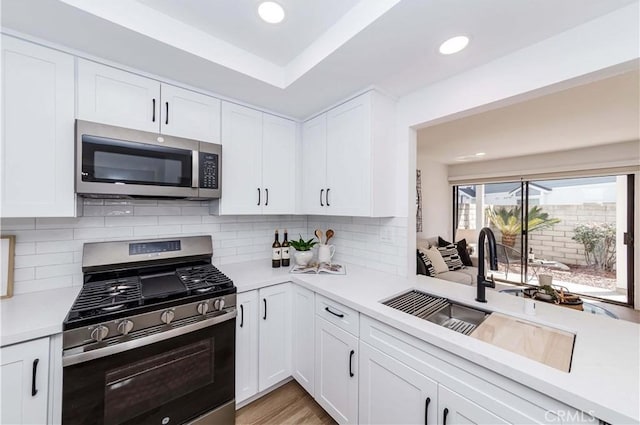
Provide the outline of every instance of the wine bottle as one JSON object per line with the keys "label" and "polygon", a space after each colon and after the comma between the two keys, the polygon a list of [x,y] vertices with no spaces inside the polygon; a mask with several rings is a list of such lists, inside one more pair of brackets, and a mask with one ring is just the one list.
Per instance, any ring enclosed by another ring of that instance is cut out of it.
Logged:
{"label": "wine bottle", "polygon": [[290,264],[290,255],[288,238],[288,234],[287,229],[284,229],[284,236],[281,249],[281,256],[282,260],[281,265],[284,267],[288,267]]}
{"label": "wine bottle", "polygon": [[529,262],[533,262],[535,259],[535,255],[532,248],[530,248],[529,251],[528,256],[528,260]]}
{"label": "wine bottle", "polygon": [[272,266],[273,268],[277,268],[281,266],[281,245],[279,241],[279,238],[278,231],[276,228],[275,233],[275,239],[272,245]]}

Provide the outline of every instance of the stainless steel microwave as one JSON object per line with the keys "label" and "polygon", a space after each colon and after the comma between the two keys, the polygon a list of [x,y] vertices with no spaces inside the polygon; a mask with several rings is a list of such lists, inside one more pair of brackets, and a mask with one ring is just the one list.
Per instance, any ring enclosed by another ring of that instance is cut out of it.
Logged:
{"label": "stainless steel microwave", "polygon": [[221,193],[221,145],[85,121],[76,120],[76,176],[75,183],[76,193],[83,196],[104,197],[156,197],[206,199],[219,198]]}

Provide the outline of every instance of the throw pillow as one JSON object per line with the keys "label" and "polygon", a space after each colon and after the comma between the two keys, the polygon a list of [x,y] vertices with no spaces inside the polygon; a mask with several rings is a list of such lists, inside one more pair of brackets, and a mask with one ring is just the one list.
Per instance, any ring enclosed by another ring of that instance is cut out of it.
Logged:
{"label": "throw pillow", "polygon": [[[468,250],[467,245],[466,239],[462,239],[455,244],[460,258],[464,266],[473,266]],[[440,237],[438,237],[438,246],[444,247],[449,245],[453,243],[446,241]]]}
{"label": "throw pillow", "polygon": [[427,257],[429,258],[435,270],[436,274],[443,273],[449,271],[449,269],[437,247],[433,247],[429,248],[426,252]]}
{"label": "throw pillow", "polygon": [[436,271],[431,261],[427,255],[422,251],[421,250],[417,250],[418,254],[418,260],[421,261],[424,266],[425,270],[424,274],[428,276],[433,277],[436,275]]}
{"label": "throw pillow", "polygon": [[453,271],[463,269],[464,265],[461,260],[457,250],[456,245],[450,244],[444,247],[438,247],[438,249],[441,254],[443,259],[447,266],[449,271]]}

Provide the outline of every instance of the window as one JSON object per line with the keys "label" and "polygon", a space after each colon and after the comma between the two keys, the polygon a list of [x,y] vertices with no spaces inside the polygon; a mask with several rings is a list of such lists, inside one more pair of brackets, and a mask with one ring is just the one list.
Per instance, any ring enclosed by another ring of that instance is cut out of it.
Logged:
{"label": "window", "polygon": [[490,227],[494,232],[498,246],[499,272],[494,276],[499,280],[518,284],[539,285],[540,275],[551,275],[554,285],[584,296],[627,305],[633,305],[633,246],[626,243],[633,230],[633,175],[610,176],[495,183],[455,187],[454,224],[456,230]]}

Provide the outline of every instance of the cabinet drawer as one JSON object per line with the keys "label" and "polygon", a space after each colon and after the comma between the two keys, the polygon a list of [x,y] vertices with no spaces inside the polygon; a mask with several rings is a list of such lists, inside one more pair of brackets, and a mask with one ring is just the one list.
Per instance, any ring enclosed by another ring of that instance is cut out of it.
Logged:
{"label": "cabinet drawer", "polygon": [[316,314],[321,317],[350,333],[356,336],[359,336],[359,313],[356,311],[339,303],[320,295],[316,294]]}

